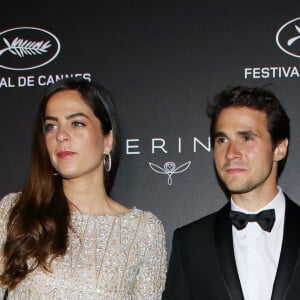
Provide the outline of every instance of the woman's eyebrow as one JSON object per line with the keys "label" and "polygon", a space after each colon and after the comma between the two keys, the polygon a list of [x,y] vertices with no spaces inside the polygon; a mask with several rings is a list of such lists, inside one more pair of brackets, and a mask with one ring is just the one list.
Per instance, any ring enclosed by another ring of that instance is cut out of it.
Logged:
{"label": "woman's eyebrow", "polygon": [[[78,116],[82,116],[88,119],[90,118],[85,114],[81,112],[76,112],[78,113],[73,113],[69,115],[65,116],[65,117],[67,120],[78,117]],[[45,116],[46,117],[43,119],[48,120],[58,121],[58,118],[53,116]]]}

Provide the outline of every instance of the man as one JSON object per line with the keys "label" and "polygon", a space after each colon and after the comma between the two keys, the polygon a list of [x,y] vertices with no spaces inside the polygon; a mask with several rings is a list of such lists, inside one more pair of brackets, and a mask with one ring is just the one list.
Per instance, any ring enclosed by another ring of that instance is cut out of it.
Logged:
{"label": "man", "polygon": [[235,87],[235,88],[221,92],[212,111],[211,134],[214,150],[214,160],[216,171],[225,189],[230,195],[230,201],[219,211],[176,230],[174,234],[172,251],[163,299],[168,300],[210,299],[217,300],[231,299],[236,300],[265,300],[300,299],[300,267],[299,263],[300,235],[300,208],[285,195],[277,184],[277,180],[283,168],[287,156],[290,132],[289,119],[277,98],[270,92],[264,89]]}

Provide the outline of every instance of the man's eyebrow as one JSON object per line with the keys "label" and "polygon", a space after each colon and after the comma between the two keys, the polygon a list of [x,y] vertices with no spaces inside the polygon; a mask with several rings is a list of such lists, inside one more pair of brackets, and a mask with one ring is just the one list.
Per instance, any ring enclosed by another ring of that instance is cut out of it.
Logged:
{"label": "man's eyebrow", "polygon": [[257,134],[251,130],[241,130],[236,132],[240,135],[248,135],[257,136]]}
{"label": "man's eyebrow", "polygon": [[[257,134],[251,130],[238,130],[236,133],[239,135],[243,136],[248,135],[254,136],[258,136],[258,134]],[[218,137],[228,137],[228,136],[225,132],[221,131],[217,131],[219,132],[216,132],[214,136],[217,138]]]}
{"label": "man's eyebrow", "polygon": [[214,136],[217,137],[226,137],[227,136],[225,132],[219,131],[217,132],[215,132]]}

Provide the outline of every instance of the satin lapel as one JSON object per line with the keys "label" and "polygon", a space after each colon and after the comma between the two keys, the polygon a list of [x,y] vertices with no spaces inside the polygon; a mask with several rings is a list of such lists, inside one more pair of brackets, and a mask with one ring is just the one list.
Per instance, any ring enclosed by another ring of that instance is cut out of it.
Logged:
{"label": "satin lapel", "polygon": [[300,244],[299,234],[300,222],[300,208],[295,204],[286,196],[286,206],[285,219],[284,232],[282,246],[279,263],[273,287],[272,300],[282,300],[286,297],[296,265]]}
{"label": "satin lapel", "polygon": [[215,238],[216,248],[218,253],[220,265],[222,270],[226,288],[231,299],[236,300],[240,300],[244,299],[243,296],[235,261],[233,248],[232,231],[232,226],[229,219],[229,213],[230,205],[228,204],[220,210],[216,218],[215,225]]}

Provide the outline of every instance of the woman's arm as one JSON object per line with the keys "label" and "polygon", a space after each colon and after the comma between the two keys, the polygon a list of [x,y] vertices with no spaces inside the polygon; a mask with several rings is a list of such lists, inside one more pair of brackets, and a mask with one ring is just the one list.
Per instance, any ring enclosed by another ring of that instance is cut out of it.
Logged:
{"label": "woman's arm", "polygon": [[135,295],[134,299],[149,300],[156,300],[161,299],[162,293],[164,289],[166,276],[166,262],[167,258],[166,251],[165,238],[165,234],[163,226],[159,220],[151,213],[147,212],[145,215],[145,223],[144,231],[146,243],[143,259],[137,278],[135,290]]}

